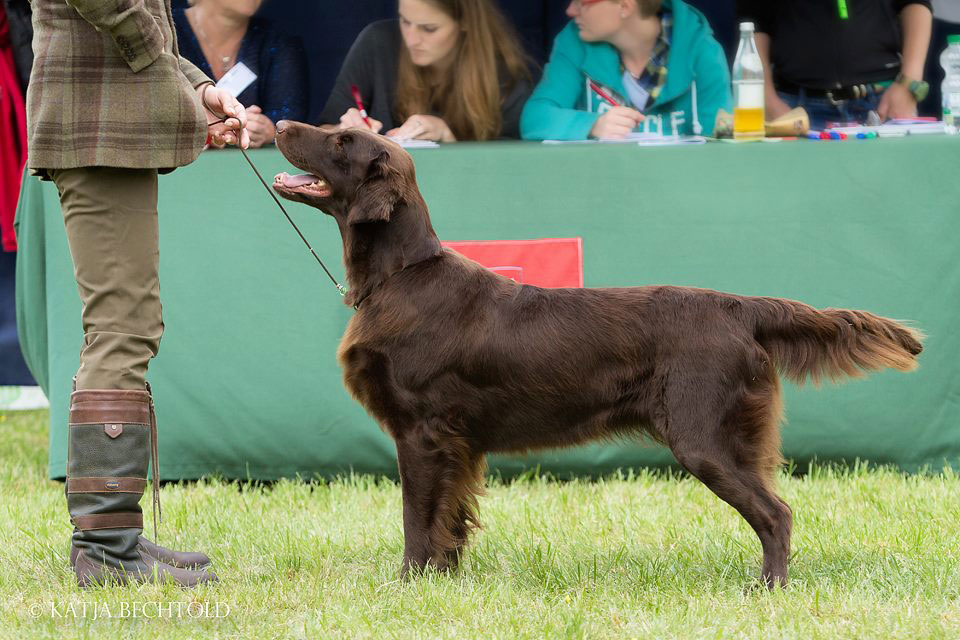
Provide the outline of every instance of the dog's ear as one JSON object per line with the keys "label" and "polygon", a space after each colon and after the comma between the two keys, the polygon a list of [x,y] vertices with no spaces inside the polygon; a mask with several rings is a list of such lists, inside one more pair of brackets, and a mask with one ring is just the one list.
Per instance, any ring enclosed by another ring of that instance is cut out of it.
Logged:
{"label": "dog's ear", "polygon": [[390,153],[386,150],[380,150],[369,165],[367,175],[357,188],[354,201],[348,212],[347,223],[352,224],[389,221],[394,208],[403,202],[400,187],[402,177],[396,169],[390,165]]}

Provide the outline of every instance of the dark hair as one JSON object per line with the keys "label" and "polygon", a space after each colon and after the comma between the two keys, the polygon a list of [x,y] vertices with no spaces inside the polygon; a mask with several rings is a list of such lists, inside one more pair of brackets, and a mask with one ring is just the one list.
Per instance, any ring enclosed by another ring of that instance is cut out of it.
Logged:
{"label": "dark hair", "polygon": [[662,4],[662,0],[637,0],[638,7],[641,17],[651,17],[657,15],[660,11]]}

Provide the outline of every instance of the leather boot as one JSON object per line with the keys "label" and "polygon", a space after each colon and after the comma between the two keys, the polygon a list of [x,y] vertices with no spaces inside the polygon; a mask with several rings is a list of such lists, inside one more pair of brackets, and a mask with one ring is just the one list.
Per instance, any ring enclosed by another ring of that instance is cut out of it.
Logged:
{"label": "leather boot", "polygon": [[191,586],[217,580],[212,572],[172,566],[147,553],[145,545],[141,547],[142,513],[139,503],[145,489],[148,469],[152,460],[154,471],[154,516],[156,521],[159,505],[156,436],[156,424],[150,392],[135,390],[80,390],[71,394],[67,479],[67,502],[74,528],[71,556],[78,583],[83,587],[112,580],[121,583],[171,580],[180,586]]}
{"label": "leather boot", "polygon": [[[206,554],[199,552],[176,551],[161,546],[141,535],[138,539],[139,549],[160,562],[179,568],[198,569],[211,565],[211,560]],[[69,559],[71,567],[75,566],[80,549],[71,544]],[[151,423],[152,435],[156,435],[157,431],[155,412],[151,412]],[[145,382],[146,390],[150,394],[151,410],[153,405],[152,392],[149,382]],[[72,386],[73,393],[77,390],[77,379],[74,375]]]}
{"label": "leather boot", "polygon": [[[187,552],[171,550],[156,544],[141,535],[138,539],[138,548],[149,556],[161,562],[178,568],[197,569],[203,568],[211,565],[211,561],[206,554],[199,552]],[[71,567],[75,565],[79,551],[78,547],[71,545],[70,558]]]}

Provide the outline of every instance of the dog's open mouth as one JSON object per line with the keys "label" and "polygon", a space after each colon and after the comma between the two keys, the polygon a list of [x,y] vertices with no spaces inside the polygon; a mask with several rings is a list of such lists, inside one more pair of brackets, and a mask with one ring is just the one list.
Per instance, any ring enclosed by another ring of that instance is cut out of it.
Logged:
{"label": "dog's open mouth", "polygon": [[312,174],[307,174],[292,176],[285,172],[277,175],[274,180],[274,188],[297,193],[314,195],[320,197],[327,197],[332,193],[332,189],[324,179]]}

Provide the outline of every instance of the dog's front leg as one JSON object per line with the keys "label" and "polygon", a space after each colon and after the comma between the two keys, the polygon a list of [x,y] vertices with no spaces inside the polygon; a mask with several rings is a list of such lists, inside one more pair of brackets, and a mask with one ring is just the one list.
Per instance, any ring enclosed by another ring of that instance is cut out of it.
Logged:
{"label": "dog's front leg", "polygon": [[437,477],[441,471],[435,460],[436,454],[424,450],[424,443],[417,438],[397,439],[398,464],[401,482],[403,508],[404,552],[401,574],[405,576],[410,572],[420,572],[433,560],[436,567],[436,553],[431,540],[431,534],[436,504]]}
{"label": "dog's front leg", "polygon": [[428,566],[441,570],[455,568],[470,531],[477,523],[477,495],[482,491],[485,463],[482,453],[472,450],[464,439],[423,428],[412,434],[406,434],[396,439],[402,490],[405,546],[402,573],[421,570]]}

